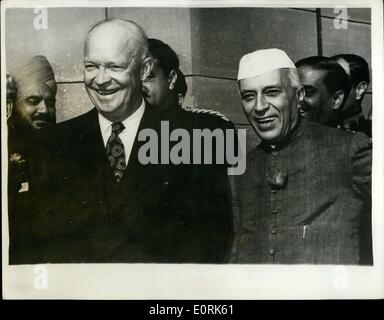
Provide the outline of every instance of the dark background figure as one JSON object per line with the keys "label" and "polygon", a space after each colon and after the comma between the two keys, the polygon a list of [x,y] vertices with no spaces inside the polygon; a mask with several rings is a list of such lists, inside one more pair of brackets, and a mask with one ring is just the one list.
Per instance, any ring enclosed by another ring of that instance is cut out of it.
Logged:
{"label": "dark background figure", "polygon": [[298,60],[295,64],[299,73],[300,80],[305,90],[305,97],[300,109],[302,117],[310,121],[316,122],[333,127],[337,127],[342,121],[342,110],[351,88],[350,80],[344,70],[339,64],[327,57],[315,56]]}
{"label": "dark background figure", "polygon": [[[233,130],[235,142],[233,146],[237,151],[237,141],[236,130],[232,122],[219,112],[208,109],[194,108],[183,106],[184,98],[186,96],[188,88],[183,72],[179,69],[180,65],[179,59],[175,51],[166,43],[158,39],[149,38],[149,53],[154,62],[153,68],[148,78],[143,81],[143,94],[146,100],[150,102],[154,107],[162,109],[162,119],[171,121],[172,122],[176,121],[180,127],[188,130],[191,137],[194,129],[208,129],[212,132],[218,129],[224,133],[223,147],[217,146],[217,140],[213,138],[212,150],[218,150],[226,155],[227,147],[226,130]],[[200,172],[197,176],[204,177],[206,181],[202,187],[202,194],[208,193],[212,203],[217,202],[218,194],[222,202],[232,205],[230,182],[228,176],[227,171],[230,165],[229,163],[217,164],[215,151],[212,156],[212,165],[204,165],[195,167]],[[225,209],[222,214],[227,217],[231,216],[231,210]],[[191,150],[191,162],[193,157],[193,150]],[[203,157],[201,161],[203,164]]]}
{"label": "dark background figure", "polygon": [[369,116],[365,117],[362,110],[362,102],[369,86],[370,80],[370,75],[368,63],[363,57],[353,54],[339,54],[332,57],[330,57],[341,65],[350,78],[352,86],[344,107],[342,109],[342,118],[343,122],[341,127],[347,130],[358,131],[363,132],[372,138],[372,122]]}
{"label": "dark background figure", "polygon": [[178,102],[179,106],[182,106],[183,105],[188,88],[185,77],[182,71],[178,69],[177,74],[177,79],[175,85],[175,93],[176,93],[178,98]]}
{"label": "dark background figure", "polygon": [[238,82],[244,111],[251,125],[262,141],[260,145],[249,152],[247,156],[247,171],[238,180],[238,191],[242,225],[238,253],[238,262],[243,263],[314,264],[372,264],[372,253],[369,222],[371,214],[371,141],[365,134],[348,132],[302,119],[299,114],[298,105],[304,100],[304,89],[300,83],[296,68],[285,52],[275,49],[267,49],[253,52],[240,59]]}
{"label": "dark background figure", "polygon": [[8,121],[12,113],[13,108],[16,96],[17,90],[16,84],[12,76],[9,72],[6,72],[6,111],[7,121]]}
{"label": "dark background figure", "polygon": [[16,263],[32,254],[30,238],[30,223],[37,211],[41,210],[47,197],[47,176],[51,153],[50,139],[52,135],[55,122],[55,106],[56,84],[54,74],[51,66],[46,58],[42,56],[36,56],[31,59],[14,74],[14,80],[17,88],[16,93],[8,97],[13,103],[13,108],[8,120],[8,149],[9,159],[8,182],[8,195],[10,230],[10,250],[9,258],[11,263]]}
{"label": "dark background figure", "polygon": [[[145,142],[138,140],[138,133],[145,129],[155,130],[160,142],[161,134],[162,107],[156,108],[143,100],[142,82],[150,75],[153,64],[147,53],[148,47],[147,38],[141,27],[131,21],[116,19],[99,22],[88,33],[84,48],[85,86],[94,108],[81,116],[62,123],[58,126],[57,143],[59,147],[56,157],[58,164],[51,174],[53,199],[47,208],[48,213],[37,217],[33,223],[36,241],[42,243],[34,263],[52,262],[61,263],[141,262],[164,263],[222,263],[227,261],[232,235],[230,203],[222,191],[226,187],[202,174],[202,166],[163,164],[144,164],[139,157],[139,151]],[[175,128],[183,128],[183,120],[168,117],[170,132]],[[159,150],[159,155],[169,150]],[[205,170],[209,171],[209,164]]]}

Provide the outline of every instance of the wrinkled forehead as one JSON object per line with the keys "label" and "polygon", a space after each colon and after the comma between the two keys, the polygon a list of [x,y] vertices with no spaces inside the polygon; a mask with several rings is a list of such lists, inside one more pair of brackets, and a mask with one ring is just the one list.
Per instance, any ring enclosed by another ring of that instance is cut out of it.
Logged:
{"label": "wrinkled forehead", "polygon": [[107,26],[101,27],[91,32],[87,37],[84,47],[84,59],[87,60],[103,60],[101,61],[110,60],[116,62],[126,62],[132,59],[140,49],[141,44],[139,40],[126,30],[124,30],[117,26]]}
{"label": "wrinkled forehead", "polygon": [[282,87],[287,83],[288,79],[288,74],[287,69],[275,69],[257,76],[239,80],[238,82],[240,91],[247,90],[251,90],[255,91],[262,90],[267,87]]}

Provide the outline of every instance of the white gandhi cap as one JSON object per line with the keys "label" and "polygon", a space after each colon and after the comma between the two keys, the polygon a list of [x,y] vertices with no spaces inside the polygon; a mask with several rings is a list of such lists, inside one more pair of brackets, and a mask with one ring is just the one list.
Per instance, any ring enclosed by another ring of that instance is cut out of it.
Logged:
{"label": "white gandhi cap", "polygon": [[296,68],[293,62],[284,51],[276,48],[272,48],[270,49],[264,49],[255,51],[251,53],[245,55],[240,59],[239,66],[238,75],[237,80],[245,79],[255,77],[267,72],[277,69],[284,68],[291,68],[296,69]]}

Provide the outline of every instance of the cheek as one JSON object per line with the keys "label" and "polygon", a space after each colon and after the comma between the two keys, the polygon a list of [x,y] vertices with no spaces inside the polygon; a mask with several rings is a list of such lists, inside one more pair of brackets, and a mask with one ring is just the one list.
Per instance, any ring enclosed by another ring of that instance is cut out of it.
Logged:
{"label": "cheek", "polygon": [[32,114],[37,107],[38,106],[33,106],[26,103],[19,103],[15,105],[15,110],[22,116],[27,117]]}
{"label": "cheek", "polygon": [[84,82],[86,86],[90,85],[92,82],[92,81],[95,77],[95,75],[93,73],[85,71],[84,74]]}
{"label": "cheek", "polygon": [[247,116],[248,114],[248,116],[251,115],[253,108],[253,102],[242,102],[243,109]]}

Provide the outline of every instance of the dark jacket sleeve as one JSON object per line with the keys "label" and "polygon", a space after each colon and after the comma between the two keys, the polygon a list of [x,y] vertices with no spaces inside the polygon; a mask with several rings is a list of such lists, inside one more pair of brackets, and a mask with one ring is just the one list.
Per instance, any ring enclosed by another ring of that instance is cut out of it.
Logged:
{"label": "dark jacket sleeve", "polygon": [[370,265],[373,263],[372,248],[372,230],[371,207],[371,182],[372,160],[372,141],[369,137],[362,133],[356,132],[352,138],[350,146],[350,157],[352,164],[352,173],[351,182],[352,188],[355,193],[356,197],[361,198],[364,203],[364,208],[360,217],[360,226],[359,230],[360,236],[360,264],[365,265]]}
{"label": "dark jacket sleeve", "polygon": [[366,199],[370,201],[371,197],[371,179],[372,157],[372,141],[369,137],[362,133],[356,132],[353,136],[351,140],[350,148],[349,152],[352,163],[352,187],[357,196]]}

